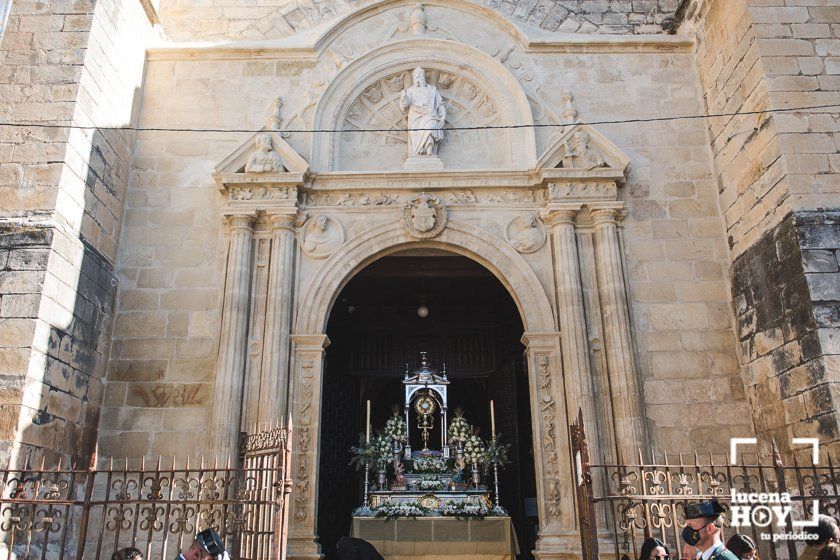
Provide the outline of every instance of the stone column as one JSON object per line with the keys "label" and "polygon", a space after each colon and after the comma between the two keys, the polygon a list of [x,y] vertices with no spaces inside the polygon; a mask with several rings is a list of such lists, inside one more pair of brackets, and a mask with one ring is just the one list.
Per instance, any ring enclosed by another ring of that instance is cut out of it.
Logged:
{"label": "stone column", "polygon": [[604,325],[605,349],[610,376],[611,393],[619,460],[626,462],[637,456],[637,449],[645,443],[645,436],[638,380],[636,371],[622,258],[618,232],[619,208],[598,208],[591,211],[594,228],[597,278]]}
{"label": "stone column", "polygon": [[290,499],[291,517],[288,544],[288,558],[293,559],[320,559],[320,549],[316,534],[317,512],[318,460],[324,349],[330,344],[327,335],[292,335],[294,354],[292,367],[294,374],[291,379],[289,409],[293,421],[294,435],[292,458],[292,469],[293,487]]}
{"label": "stone column", "polygon": [[556,285],[558,321],[562,334],[561,344],[567,408],[566,428],[576,419],[578,408],[583,410],[584,418],[589,429],[588,437],[594,449],[599,449],[601,439],[599,435],[603,428],[595,412],[593,384],[589,356],[580,268],[577,247],[575,219],[580,208],[564,208],[551,211],[545,218],[551,229],[552,246],[554,255],[554,269]]}
{"label": "stone column", "polygon": [[291,321],[294,297],[293,288],[295,257],[295,224],[296,216],[292,214],[274,214],[269,219],[273,230],[266,314],[263,359],[259,389],[257,421],[262,424],[284,420],[289,376],[290,342]]}
{"label": "stone column", "polygon": [[616,454],[615,431],[612,408],[610,383],[606,358],[604,354],[602,315],[597,284],[597,274],[595,262],[595,254],[592,228],[578,230],[578,252],[581,269],[581,282],[583,289],[590,347],[594,398],[599,423],[600,451],[609,463],[614,463]]}
{"label": "stone column", "polygon": [[230,233],[220,339],[213,398],[211,431],[215,451],[222,457],[236,457],[238,450],[240,418],[244,378],[244,369],[246,356],[247,330],[251,277],[252,245],[254,216],[250,214],[232,214],[227,217]]}
{"label": "stone column", "polygon": [[539,534],[535,554],[540,560],[580,559],[580,542],[576,529],[576,516],[574,478],[572,469],[570,444],[560,359],[560,333],[526,333],[521,338],[526,347],[531,405],[539,519]]}

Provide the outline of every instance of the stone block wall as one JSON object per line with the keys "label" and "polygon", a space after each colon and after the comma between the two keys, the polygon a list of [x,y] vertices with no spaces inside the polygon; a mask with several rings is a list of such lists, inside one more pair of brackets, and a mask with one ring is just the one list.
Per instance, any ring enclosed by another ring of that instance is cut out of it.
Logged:
{"label": "stone block wall", "polygon": [[[25,364],[4,348],[3,404],[9,425],[16,423],[16,433],[3,441],[2,454],[59,454],[86,461],[95,446],[108,352],[116,284],[113,272],[134,133],[119,129],[132,123],[134,94],[142,76],[145,42],[152,28],[141,5],[134,0],[59,0],[51,2],[14,2],[0,49],[0,84],[5,102],[0,106],[3,120],[48,126],[1,127],[0,134],[0,214],[8,260],[2,273],[0,329],[26,325],[25,335],[14,339],[16,355],[28,355]],[[85,128],[64,128],[63,123]]]}
{"label": "stone block wall", "polygon": [[747,364],[746,373],[757,432],[784,442],[793,437],[820,437],[822,444],[836,442],[839,436],[837,398],[837,328],[840,323],[840,276],[836,254],[840,245],[840,213],[801,212],[791,214],[773,232],[768,232],[733,264],[732,281],[741,342],[741,354]]}
{"label": "stone block wall", "polygon": [[[219,337],[219,320],[227,243],[219,213],[224,202],[211,176],[213,167],[237,147],[246,135],[215,133],[183,133],[148,130],[139,134],[118,259],[120,291],[100,443],[103,452],[155,453],[198,452],[206,425]],[[635,323],[648,417],[657,448],[683,451],[701,447],[725,448],[729,436],[752,436],[751,420],[742,413],[746,402],[739,370],[726,272],[728,251],[723,222],[716,203],[712,158],[703,121],[601,126],[603,132],[631,157],[630,174],[620,195],[629,205],[624,230],[633,319]],[[280,60],[221,60],[215,56],[155,54],[148,63],[140,124],[147,128],[169,125],[244,128],[261,126],[273,96],[282,91],[290,112],[302,105],[312,67],[301,73],[299,63]],[[702,112],[703,105],[691,51],[663,53],[585,53],[541,55],[533,65],[545,73],[539,77],[546,92],[569,88],[585,121]]]}
{"label": "stone block wall", "polygon": [[[731,260],[730,277],[741,342],[740,361],[757,432],[767,446],[771,435],[785,447],[792,437],[819,436],[824,443],[837,440],[837,384],[840,378],[836,364],[838,329],[832,308],[836,297],[832,284],[830,258],[840,243],[836,235],[836,209],[840,204],[836,162],[840,145],[837,107],[708,118],[714,158],[719,204],[724,215]],[[688,18],[680,28],[696,36],[698,64],[708,114],[809,107],[840,102],[840,83],[836,78],[833,59],[837,56],[839,8],[795,0],[784,2],[695,0],[684,2],[680,14]]]}
{"label": "stone block wall", "polygon": [[[321,1],[317,0],[278,0],[255,3],[243,0],[215,0],[198,4],[193,0],[161,0],[159,8],[162,20],[169,36],[178,41],[201,40],[259,39],[275,39],[293,35],[345,14],[353,9],[373,3],[368,0]],[[552,32],[574,33],[637,34],[660,33],[672,23],[679,0],[466,0],[476,4],[486,6],[507,18]]]}

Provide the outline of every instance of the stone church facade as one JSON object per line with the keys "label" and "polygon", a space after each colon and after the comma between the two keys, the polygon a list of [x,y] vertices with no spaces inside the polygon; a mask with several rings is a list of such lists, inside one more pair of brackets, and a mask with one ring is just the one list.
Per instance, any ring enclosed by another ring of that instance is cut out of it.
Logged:
{"label": "stone church facade", "polygon": [[[293,515],[290,544],[294,557],[314,557],[321,384],[327,320],[339,291],[355,274],[379,258],[408,250],[444,251],[472,258],[492,272],[509,291],[521,315],[530,392],[540,526],[539,557],[575,557],[576,536],[568,426],[581,407],[597,454],[629,462],[640,447],[675,452],[727,449],[730,437],[775,438],[787,451],[791,437],[819,437],[824,444],[837,443],[840,369],[840,202],[838,182],[840,10],[829,2],[728,0],[537,1],[407,0],[353,1],[13,0],[0,45],[1,119],[0,134],[0,353],[3,456],[14,461],[26,454],[85,459],[97,448],[103,456],[234,454],[240,432],[291,417],[295,427]],[[434,157],[408,160],[408,135],[400,100],[418,67],[441,96],[448,117]]]}

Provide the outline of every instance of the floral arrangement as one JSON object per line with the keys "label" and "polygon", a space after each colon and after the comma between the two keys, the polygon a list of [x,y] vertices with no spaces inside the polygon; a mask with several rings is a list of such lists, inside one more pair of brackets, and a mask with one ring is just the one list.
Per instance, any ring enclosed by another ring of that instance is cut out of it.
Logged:
{"label": "floral arrangement", "polygon": [[351,452],[352,456],[350,461],[350,465],[355,467],[358,471],[363,471],[374,466],[375,461],[375,453],[373,445],[372,446],[373,441],[369,442],[365,442],[365,437],[362,433],[359,438],[359,442],[358,446],[351,446]]}
{"label": "floral arrangement", "polygon": [[407,428],[405,420],[402,416],[396,413],[387,421],[385,428],[385,434],[393,440],[400,442],[405,442],[407,439]]}
{"label": "floral arrangement", "polygon": [[467,460],[472,463],[477,464],[481,463],[484,459],[486,453],[484,442],[476,435],[471,435],[466,440],[464,446],[464,455]]}
{"label": "floral arrangement", "polygon": [[373,509],[374,517],[385,517],[388,519],[392,519],[396,517],[414,517],[431,515],[431,510],[418,504],[399,502],[384,502],[383,504]]}
{"label": "floral arrangement", "polygon": [[420,473],[438,473],[445,472],[447,469],[446,461],[440,457],[419,457],[413,460],[413,471]]}
{"label": "floral arrangement", "polygon": [[371,445],[374,450],[374,465],[376,470],[382,470],[386,469],[388,464],[393,460],[394,453],[391,444],[391,440],[389,436],[380,434],[371,438]]}
{"label": "floral arrangement", "polygon": [[390,438],[382,435],[376,435],[372,437],[369,442],[365,442],[365,437],[361,434],[358,446],[351,447],[352,458],[349,464],[361,471],[368,469],[375,471],[379,471],[387,468],[388,463],[393,460],[393,452]]}
{"label": "floral arrangement", "polygon": [[500,433],[490,439],[485,450],[483,461],[485,472],[489,472],[495,464],[500,469],[504,469],[509,463],[508,453],[510,449],[510,444],[506,444],[500,443]]}
{"label": "floral arrangement", "polygon": [[424,476],[418,483],[418,488],[421,490],[442,490],[445,486],[445,482],[436,477],[428,476]]}
{"label": "floral arrangement", "polygon": [[494,510],[487,506],[486,502],[482,501],[476,503],[472,502],[458,502],[451,500],[447,500],[442,503],[439,509],[440,514],[445,516],[466,517],[483,517],[494,514]]}
{"label": "floral arrangement", "polygon": [[363,505],[353,510],[352,516],[357,517],[373,517],[377,514],[374,510],[367,506]]}
{"label": "floral arrangement", "polygon": [[470,434],[470,427],[466,419],[463,415],[463,411],[459,409],[455,410],[455,416],[450,423],[448,430],[449,440],[454,443],[465,442],[468,438]]}

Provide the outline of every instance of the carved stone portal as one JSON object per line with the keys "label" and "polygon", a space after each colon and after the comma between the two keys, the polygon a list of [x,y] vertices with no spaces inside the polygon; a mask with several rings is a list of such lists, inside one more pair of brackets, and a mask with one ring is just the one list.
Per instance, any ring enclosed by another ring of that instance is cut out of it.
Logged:
{"label": "carved stone portal", "polygon": [[325,258],[334,252],[344,242],[344,232],[340,223],[325,216],[320,215],[309,219],[304,226],[301,235],[301,246],[304,253],[313,258]]}
{"label": "carved stone portal", "polygon": [[541,221],[536,215],[530,214],[526,214],[512,219],[508,224],[505,230],[506,239],[515,249],[521,253],[532,253],[540,249],[545,242],[546,236],[545,229]]}
{"label": "carved stone portal", "polygon": [[427,239],[435,237],[442,232],[446,225],[447,219],[446,208],[438,197],[424,193],[415,197],[403,208],[403,226],[409,234],[418,239]]}

